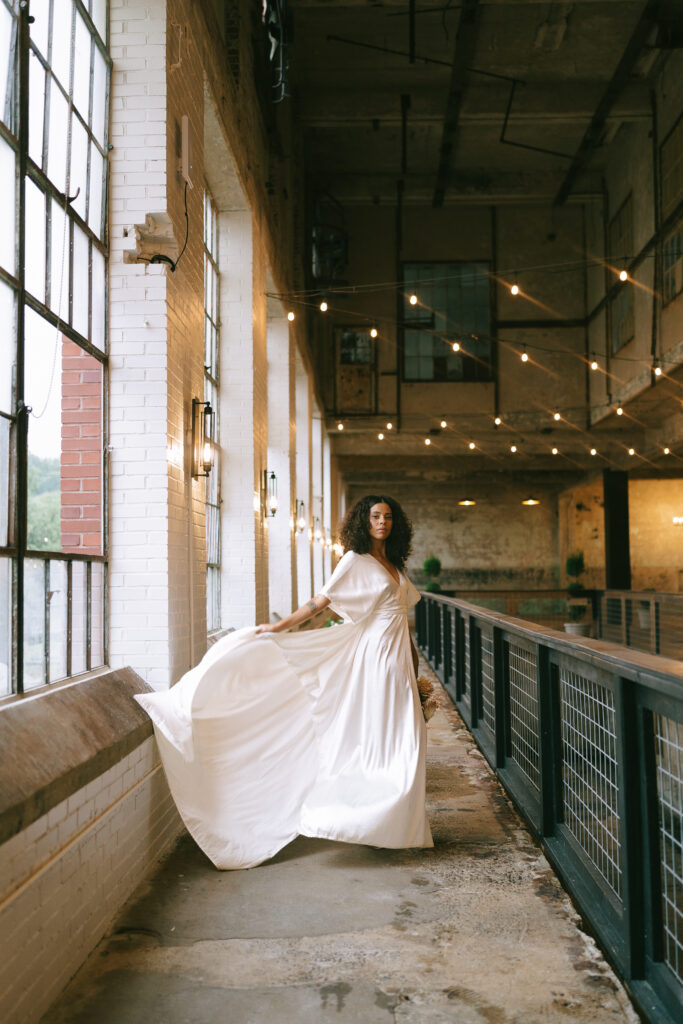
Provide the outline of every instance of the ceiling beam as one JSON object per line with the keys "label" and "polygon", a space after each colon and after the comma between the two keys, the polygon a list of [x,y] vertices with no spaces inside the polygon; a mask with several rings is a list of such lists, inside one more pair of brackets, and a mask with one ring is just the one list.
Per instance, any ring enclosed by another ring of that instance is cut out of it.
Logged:
{"label": "ceiling beam", "polygon": [[640,54],[657,21],[661,0],[648,0],[614,73],[595,111],[581,143],[554,200],[554,206],[562,206],[570,194],[577,180],[588,163],[595,149],[600,143],[608,116],[626,84]]}
{"label": "ceiling beam", "polygon": [[459,23],[456,35],[453,61],[439,157],[439,162],[433,198],[433,207],[442,207],[449,180],[458,139],[460,112],[468,75],[466,69],[471,56],[475,51],[476,37],[478,25],[478,8],[479,0],[462,0]]}

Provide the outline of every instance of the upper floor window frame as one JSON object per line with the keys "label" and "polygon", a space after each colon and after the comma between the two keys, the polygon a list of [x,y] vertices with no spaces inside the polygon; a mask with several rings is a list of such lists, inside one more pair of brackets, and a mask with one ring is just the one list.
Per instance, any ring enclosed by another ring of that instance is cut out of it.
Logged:
{"label": "upper floor window frame", "polygon": [[[627,270],[634,256],[634,214],[633,193],[629,192],[609,222],[608,229],[609,263],[618,270]],[[609,337],[611,354],[615,355],[634,339],[635,332],[634,297],[632,282],[628,281],[619,285],[609,304]]]}

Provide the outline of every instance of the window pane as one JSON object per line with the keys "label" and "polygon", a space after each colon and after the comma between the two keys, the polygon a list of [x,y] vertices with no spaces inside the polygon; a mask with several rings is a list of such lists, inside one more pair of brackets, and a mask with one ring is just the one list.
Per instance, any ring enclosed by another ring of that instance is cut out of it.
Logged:
{"label": "window pane", "polygon": [[35,54],[31,50],[29,68],[29,156],[42,170],[43,136],[45,92],[45,70]]}
{"label": "window pane", "polygon": [[69,223],[62,208],[56,201],[52,199],[51,208],[51,243],[50,292],[49,306],[64,322],[68,322],[69,292],[68,282],[69,276],[69,250],[70,246],[69,229]]}
{"label": "window pane", "polygon": [[72,564],[71,636],[71,673],[76,674],[86,671],[86,611],[87,605],[86,582],[86,563],[75,560]]}
{"label": "window pane", "polygon": [[89,271],[89,245],[88,236],[74,223],[73,232],[73,278],[72,289],[73,301],[72,322],[74,329],[87,338],[88,334],[88,293]]}
{"label": "window pane", "polygon": [[0,119],[13,130],[14,73],[16,46],[16,23],[5,6],[0,4]]}
{"label": "window pane", "polygon": [[103,206],[104,176],[104,161],[96,146],[91,142],[90,192],[89,203],[88,223],[92,231],[96,233],[98,237],[102,238],[103,230],[102,216]]}
{"label": "window pane", "polygon": [[72,0],[54,0],[53,19],[52,56],[51,61],[52,69],[67,93],[70,85],[69,78],[71,55],[72,19]]}
{"label": "window pane", "polygon": [[10,480],[9,474],[10,452],[10,421],[0,416],[0,545],[8,547],[9,539]]}
{"label": "window pane", "polygon": [[106,118],[106,97],[107,67],[104,59],[98,48],[95,47],[94,58],[93,85],[92,132],[102,147],[106,142],[105,134]]}
{"label": "window pane", "polygon": [[12,642],[11,635],[11,627],[12,563],[10,558],[0,557],[0,696],[5,696],[12,692],[11,663]]}
{"label": "window pane", "polygon": [[26,400],[33,410],[29,423],[28,547],[32,550],[59,550],[101,554],[102,540],[102,365],[77,345],[63,337],[50,325],[31,310],[26,310]]}
{"label": "window pane", "polygon": [[49,0],[31,0],[30,11],[33,21],[30,27],[30,37],[32,41],[37,47],[45,59],[47,59],[48,49]]}
{"label": "window pane", "polygon": [[90,11],[92,19],[103,41],[107,42],[107,35],[106,6],[107,0],[91,0]]}
{"label": "window pane", "polygon": [[91,343],[104,351],[105,339],[105,312],[106,304],[105,281],[105,263],[103,254],[93,244],[92,249],[92,294]]}
{"label": "window pane", "polygon": [[44,684],[45,678],[45,593],[46,589],[45,572],[45,562],[41,559],[25,559],[24,566],[24,688],[28,690]]}
{"label": "window pane", "polygon": [[64,192],[66,184],[67,137],[68,129],[68,104],[53,78],[50,83],[50,99],[48,145],[47,174],[50,180],[59,191]]}
{"label": "window pane", "polygon": [[0,333],[0,410],[11,414],[13,410],[12,396],[15,377],[16,355],[16,335],[15,294],[9,286],[0,279],[0,323],[4,326]]}
{"label": "window pane", "polygon": [[50,561],[50,581],[48,594],[49,610],[49,635],[50,639],[49,656],[49,680],[54,681],[65,677],[67,673],[67,613],[68,603],[67,580],[67,563],[62,561]]}
{"label": "window pane", "polygon": [[13,274],[15,269],[15,155],[13,149],[0,137],[0,223],[4,226],[0,232],[0,263],[8,272]]}
{"label": "window pane", "polygon": [[91,590],[91,655],[90,668],[96,668],[104,664],[105,659],[104,648],[104,605],[105,583],[105,566],[101,563],[92,563]]}
{"label": "window pane", "polygon": [[70,205],[77,214],[84,220],[86,215],[88,142],[87,132],[77,117],[72,114],[72,127],[71,158],[69,192],[71,196],[76,196]]}
{"label": "window pane", "polygon": [[31,179],[27,177],[26,184],[26,245],[25,278],[26,289],[36,298],[42,302],[45,298],[45,268],[46,256],[45,233],[46,229],[45,218],[45,198],[44,194]]}
{"label": "window pane", "polygon": [[90,84],[91,36],[83,20],[77,13],[76,18],[74,64],[73,99],[76,108],[86,122],[88,121]]}

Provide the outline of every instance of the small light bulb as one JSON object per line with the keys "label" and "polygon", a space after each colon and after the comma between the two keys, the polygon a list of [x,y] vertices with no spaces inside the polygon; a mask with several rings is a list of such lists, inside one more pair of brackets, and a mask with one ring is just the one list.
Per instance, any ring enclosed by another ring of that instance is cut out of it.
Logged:
{"label": "small light bulb", "polygon": [[457,341],[452,344],[452,349],[455,353],[460,351],[460,345]]}
{"label": "small light bulb", "polygon": [[378,332],[376,328],[374,326],[370,331],[370,335],[372,338],[376,338],[378,336]]}
{"label": "small light bulb", "polygon": [[523,352],[520,357],[522,362],[526,363],[528,360],[528,354],[525,352]]}
{"label": "small light bulb", "polygon": [[210,468],[212,462],[212,458],[211,447],[210,442],[206,441],[203,446],[202,461],[205,468]]}
{"label": "small light bulb", "polygon": [[631,456],[635,455],[635,449],[633,448],[629,448],[628,450],[628,454]]}
{"label": "small light bulb", "polygon": [[418,300],[417,295],[415,294],[411,294],[409,299],[409,303],[413,306],[417,304]]}
{"label": "small light bulb", "polygon": [[320,307],[319,307],[321,312],[325,312],[328,310],[328,306],[327,302],[324,300],[320,303]]}
{"label": "small light bulb", "polygon": [[384,439],[384,433],[380,432],[379,434],[378,432],[378,438],[380,441]]}
{"label": "small light bulb", "polygon": [[512,453],[516,453],[517,451],[517,446],[513,444],[513,445],[510,446],[510,452]]}
{"label": "small light bulb", "polygon": [[440,425],[442,429],[445,429],[447,426],[447,422],[444,418],[440,421]]}
{"label": "small light bulb", "polygon": [[337,425],[338,432],[339,431],[343,431],[344,429],[344,424],[341,422],[340,421]]}
{"label": "small light bulb", "polygon": [[474,450],[476,446],[474,442],[470,442],[469,444],[469,448],[470,450]]}
{"label": "small light bulb", "polygon": [[386,429],[390,431],[391,430],[393,429],[393,423],[391,422],[387,422],[386,427]]}
{"label": "small light bulb", "polygon": [[561,415],[559,412],[555,412],[553,417],[555,421],[560,421],[561,417]]}
{"label": "small light bulb", "polygon": [[552,455],[557,455],[558,453],[558,449],[555,447],[553,447],[551,451]]}
{"label": "small light bulb", "polygon": [[502,420],[499,416],[495,416],[494,422],[495,426],[499,426],[502,424]]}
{"label": "small light bulb", "polygon": [[287,315],[287,319],[291,322],[295,320],[295,314],[293,311],[289,311]]}
{"label": "small light bulb", "polygon": [[654,375],[658,377],[662,375],[662,370],[660,366],[656,365],[654,368]]}
{"label": "small light bulb", "polygon": [[515,296],[519,294],[519,287],[516,283],[511,286],[510,290],[512,295]]}
{"label": "small light bulb", "polygon": [[624,413],[624,411],[622,407],[620,406],[616,409],[616,413],[618,416],[622,416]]}
{"label": "small light bulb", "polygon": [[590,451],[591,456],[593,456],[597,455],[597,449],[595,448],[591,448]]}
{"label": "small light bulb", "polygon": [[591,370],[596,371],[598,368],[598,364],[597,360],[593,359],[591,362],[590,366]]}
{"label": "small light bulb", "polygon": [[663,454],[668,455],[670,454],[670,448],[668,447],[664,447],[663,452]]}
{"label": "small light bulb", "polygon": [[619,279],[623,282],[627,281],[628,279],[628,274],[626,270],[621,270],[619,274]]}
{"label": "small light bulb", "polygon": [[426,446],[430,446],[431,444],[431,439],[426,437],[424,442]]}

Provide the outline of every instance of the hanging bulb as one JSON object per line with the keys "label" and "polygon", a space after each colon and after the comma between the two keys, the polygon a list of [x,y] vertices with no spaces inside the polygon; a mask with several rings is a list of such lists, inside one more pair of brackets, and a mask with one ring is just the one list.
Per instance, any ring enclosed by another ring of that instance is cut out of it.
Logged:
{"label": "hanging bulb", "polygon": [[325,300],[321,301],[321,302],[319,307],[321,312],[326,312],[328,309],[328,304]]}
{"label": "hanging bulb", "polygon": [[591,370],[595,371],[599,369],[599,365],[597,361],[594,356],[590,364],[590,366]]}
{"label": "hanging bulb", "polygon": [[664,447],[663,450],[663,454],[668,455],[670,454],[670,448],[668,447]]}
{"label": "hanging bulb", "polygon": [[526,351],[523,351],[520,357],[522,362],[526,363],[528,361],[529,357]]}
{"label": "hanging bulb", "polygon": [[534,506],[540,504],[540,500],[536,499],[530,496],[529,498],[522,500],[522,504],[526,506]]}
{"label": "hanging bulb", "polygon": [[621,270],[619,274],[619,277],[620,281],[624,282],[628,280],[628,274],[626,270]]}
{"label": "hanging bulb", "polygon": [[634,456],[636,453],[634,448],[630,448],[628,449],[628,453],[630,456]]}
{"label": "hanging bulb", "polygon": [[370,335],[373,339],[377,337],[378,336],[378,332],[376,328],[372,327],[370,331]]}
{"label": "hanging bulb", "polygon": [[511,286],[510,291],[513,296],[515,296],[519,294],[519,287],[517,283],[515,283]]}
{"label": "hanging bulb", "polygon": [[287,315],[287,319],[292,323],[295,319],[295,314],[293,311],[289,311]]}
{"label": "hanging bulb", "polygon": [[455,341],[452,345],[452,349],[455,353],[460,351],[460,346],[459,342]]}
{"label": "hanging bulb", "polygon": [[655,376],[660,377],[662,374],[662,369],[659,363],[660,362],[655,362],[654,366],[653,367],[653,372]]}
{"label": "hanging bulb", "polygon": [[343,431],[344,429],[344,424],[341,422],[340,421],[337,425],[338,432],[339,431]]}
{"label": "hanging bulb", "polygon": [[458,502],[458,505],[461,506],[470,507],[476,505],[476,501],[472,499],[463,499]]}
{"label": "hanging bulb", "polygon": [[380,441],[384,440],[384,433],[380,432],[379,434],[378,432],[378,438]]}
{"label": "hanging bulb", "polygon": [[474,442],[470,442],[469,444],[469,448],[470,450],[474,450],[476,446]]}
{"label": "hanging bulb", "polygon": [[425,438],[424,443],[426,446],[430,446],[431,444],[431,439],[429,438]]}
{"label": "hanging bulb", "polygon": [[597,449],[593,447],[593,448],[590,449],[590,453],[592,457],[593,456],[597,455]]}
{"label": "hanging bulb", "polygon": [[622,407],[620,405],[616,410],[616,415],[618,416],[622,416],[624,413],[624,411]]}
{"label": "hanging bulb", "polygon": [[552,455],[557,455],[558,453],[558,449],[555,447],[554,446],[551,450]]}
{"label": "hanging bulb", "polygon": [[496,416],[494,420],[494,424],[497,428],[498,427],[502,424],[502,420],[500,416]]}
{"label": "hanging bulb", "polygon": [[517,446],[513,444],[513,445],[510,446],[510,452],[512,453],[516,453],[518,449],[517,450]]}
{"label": "hanging bulb", "polygon": [[561,420],[561,415],[559,412],[555,412],[553,418],[553,419],[557,422]]}
{"label": "hanging bulb", "polygon": [[445,419],[441,419],[440,424],[441,428],[444,429],[447,427],[447,422]]}
{"label": "hanging bulb", "polygon": [[391,422],[387,422],[386,425],[386,429],[390,431],[391,430],[393,429],[393,423]]}
{"label": "hanging bulb", "polygon": [[418,300],[417,295],[413,293],[413,294],[410,295],[409,299],[409,303],[413,306],[417,305]]}

